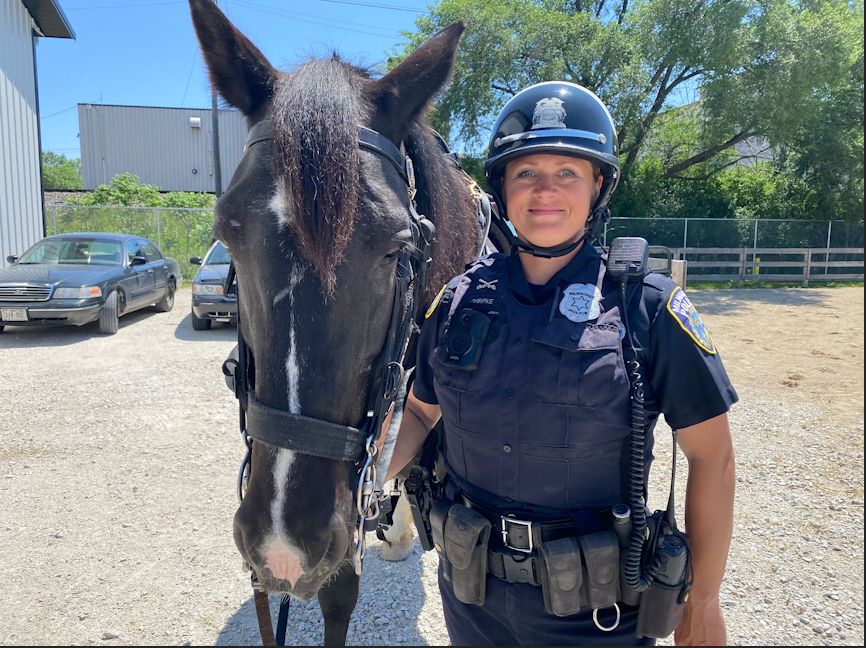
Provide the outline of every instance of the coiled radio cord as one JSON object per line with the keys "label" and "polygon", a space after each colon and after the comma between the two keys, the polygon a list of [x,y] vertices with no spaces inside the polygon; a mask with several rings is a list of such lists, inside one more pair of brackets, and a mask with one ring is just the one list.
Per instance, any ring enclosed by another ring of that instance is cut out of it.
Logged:
{"label": "coiled radio cord", "polygon": [[644,494],[645,490],[645,464],[646,418],[644,386],[644,379],[628,320],[627,297],[626,292],[627,282],[624,277],[619,283],[622,312],[622,321],[625,328],[625,335],[633,358],[626,361],[629,375],[631,406],[630,424],[631,428],[631,442],[628,480],[632,527],[624,567],[624,575],[627,586],[641,593],[648,588],[660,567],[659,555],[655,555],[645,570],[640,569],[644,543],[647,539],[647,524]]}

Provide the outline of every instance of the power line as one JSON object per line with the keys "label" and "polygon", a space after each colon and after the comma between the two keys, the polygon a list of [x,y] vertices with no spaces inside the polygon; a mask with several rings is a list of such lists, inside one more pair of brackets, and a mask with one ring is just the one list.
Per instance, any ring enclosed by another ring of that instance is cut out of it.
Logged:
{"label": "power line", "polygon": [[48,115],[42,116],[39,118],[43,120],[67,112],[76,108],[78,104],[75,104],[63,110]]}
{"label": "power line", "polygon": [[180,103],[180,107],[183,107],[187,93],[193,71],[197,60],[199,56],[198,49],[194,49],[194,53],[193,58],[191,65],[182,99]]}
{"label": "power line", "polygon": [[393,36],[388,34],[378,33],[346,27],[342,27],[337,25],[301,18],[287,14],[271,9],[264,9],[238,0],[234,0],[233,5],[247,8],[268,14],[319,25],[345,31],[360,33],[376,36],[383,38],[394,38],[400,36],[396,32]]}
{"label": "power line", "polygon": [[392,5],[378,4],[347,0],[319,0],[322,2],[327,2],[368,7],[385,9],[408,12],[422,14],[428,13],[428,11],[424,10],[411,9]]}
{"label": "power line", "polygon": [[[333,21],[338,23],[342,23],[358,27],[366,27],[383,31],[387,31],[389,37],[397,32],[390,32],[377,25],[372,25],[322,16],[308,13],[284,10],[248,0],[235,0],[233,4],[245,6],[252,9],[255,6],[267,11],[284,17],[305,16],[325,21]],[[327,26],[337,27],[327,22],[326,22],[324,23],[315,23]]]}
{"label": "power line", "polygon": [[140,4],[105,5],[100,6],[80,7],[66,7],[67,10],[74,10],[107,9],[122,9],[134,7],[152,7],[166,5],[176,5],[185,4],[187,3],[176,0],[174,1],[165,1],[152,3]]}

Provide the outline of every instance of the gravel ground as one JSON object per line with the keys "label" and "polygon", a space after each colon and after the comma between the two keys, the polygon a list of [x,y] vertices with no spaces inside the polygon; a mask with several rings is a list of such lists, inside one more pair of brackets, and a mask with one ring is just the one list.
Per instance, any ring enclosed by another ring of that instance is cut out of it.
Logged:
{"label": "gravel ground", "polygon": [[[143,311],[123,318],[117,336],[100,336],[95,326],[38,330],[9,327],[0,337],[0,473],[0,576],[7,584],[0,605],[1,644],[227,645],[259,643],[250,587],[231,539],[231,517],[235,508],[235,476],[243,447],[236,429],[236,407],[220,376],[219,364],[234,344],[235,329],[191,330],[188,289],[184,289],[171,313]],[[828,409],[820,389],[778,391],[777,386],[736,378],[751,375],[752,357],[726,364],[743,399],[730,414],[738,460],[735,532],[722,599],[727,618],[729,642],[736,645],[864,645],[863,578],[863,289],[799,291],[811,297],[804,309],[842,298],[857,308],[844,309],[834,326],[859,326],[859,335],[841,361],[850,363],[859,380],[859,393],[842,415]],[[388,563],[377,559],[378,542],[371,533],[361,593],[347,640],[355,644],[447,644],[435,576],[435,555],[417,550],[405,563]],[[322,617],[315,601],[292,605],[288,642],[315,645],[322,637]],[[763,300],[762,313],[777,325],[782,321],[771,312],[777,291],[715,291],[690,294],[702,312],[712,313],[721,300]],[[659,425],[651,506],[663,506],[670,460],[670,431]],[[717,331],[722,314],[705,316],[720,348],[738,341],[731,331],[760,329],[751,318],[730,319]],[[808,348],[814,338],[803,332],[789,302],[783,344]],[[680,453],[678,481],[682,487],[688,469]]]}

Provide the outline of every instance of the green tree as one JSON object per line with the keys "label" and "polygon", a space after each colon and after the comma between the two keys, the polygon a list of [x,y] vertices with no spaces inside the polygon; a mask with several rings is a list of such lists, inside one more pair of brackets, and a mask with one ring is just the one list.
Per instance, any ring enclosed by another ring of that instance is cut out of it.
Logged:
{"label": "green tree", "polygon": [[[625,177],[639,162],[668,110],[695,103],[687,118],[690,131],[670,148],[661,168],[662,177],[706,177],[731,165],[734,145],[755,138],[765,139],[774,150],[795,145],[813,124],[833,113],[834,124],[846,133],[859,128],[860,139],[847,140],[853,153],[850,160],[841,161],[818,153],[798,157],[804,177],[819,164],[834,166],[836,182],[858,175],[853,160],[859,154],[862,180],[862,106],[863,0],[567,0],[443,0],[417,21],[417,32],[408,35],[407,52],[452,21],[461,19],[468,25],[458,55],[453,82],[442,95],[433,116],[434,125],[476,153],[484,144],[496,113],[509,97],[532,83],[554,79],[570,80],[595,90],[616,118]],[[404,52],[388,62],[395,66]],[[835,109],[841,101],[848,110]]]}
{"label": "green tree", "polygon": [[58,154],[50,151],[42,151],[42,166],[43,186],[44,190],[66,190],[82,188],[81,171],[81,164],[79,159],[71,159],[62,154]]}
{"label": "green tree", "polygon": [[67,202],[71,204],[86,206],[152,206],[154,202],[159,201],[159,191],[156,185],[140,183],[138,176],[131,173],[121,173],[114,176],[109,183],[101,185],[91,192],[70,198]]}
{"label": "green tree", "polygon": [[102,184],[93,191],[86,194],[71,197],[67,200],[68,204],[86,206],[121,206],[187,208],[212,208],[215,204],[215,198],[212,194],[189,192],[168,192],[161,195],[156,185],[141,183],[138,177],[131,173],[121,173],[114,176],[108,184]]}

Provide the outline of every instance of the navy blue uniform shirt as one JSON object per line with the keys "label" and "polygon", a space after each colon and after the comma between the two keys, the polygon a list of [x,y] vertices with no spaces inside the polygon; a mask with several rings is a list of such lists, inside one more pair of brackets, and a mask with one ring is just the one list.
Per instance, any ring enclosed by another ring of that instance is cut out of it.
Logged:
{"label": "navy blue uniform shirt", "polygon": [[[470,266],[467,272],[451,281],[428,312],[419,341],[413,393],[423,402],[442,405],[448,469],[463,484],[470,484],[495,497],[496,503],[540,509],[575,510],[604,507],[622,501],[622,464],[628,444],[630,405],[625,359],[631,357],[625,334],[628,329],[643,369],[648,415],[647,471],[651,460],[652,430],[660,412],[675,430],[724,414],[737,399],[711,337],[685,293],[669,278],[653,273],[628,285],[627,328],[622,320],[619,285],[604,269],[602,256],[586,244],[572,260],[543,286],[528,285],[517,254],[495,254]],[[477,369],[466,372],[443,363],[439,347],[452,315],[464,309],[479,311],[491,320]]]}

